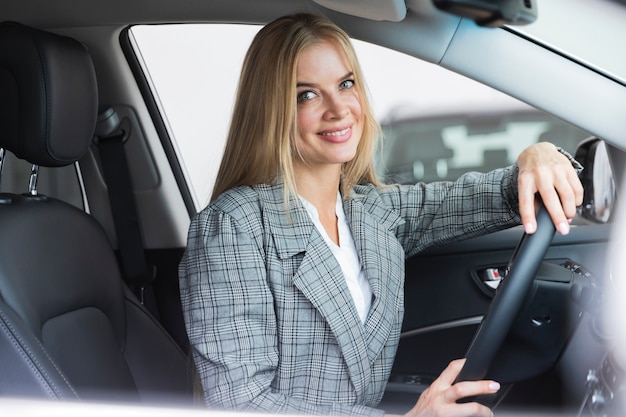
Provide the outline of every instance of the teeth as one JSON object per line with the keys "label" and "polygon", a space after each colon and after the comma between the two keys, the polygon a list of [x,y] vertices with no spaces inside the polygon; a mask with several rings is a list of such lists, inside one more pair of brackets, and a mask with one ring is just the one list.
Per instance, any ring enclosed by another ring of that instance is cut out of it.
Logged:
{"label": "teeth", "polygon": [[341,136],[347,134],[349,130],[349,128],[347,128],[340,131],[331,132],[321,134],[324,136]]}

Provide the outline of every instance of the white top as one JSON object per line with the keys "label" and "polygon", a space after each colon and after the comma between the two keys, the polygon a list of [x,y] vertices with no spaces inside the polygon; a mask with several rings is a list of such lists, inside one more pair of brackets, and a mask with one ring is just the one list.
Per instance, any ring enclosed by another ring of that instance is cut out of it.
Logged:
{"label": "white top", "polygon": [[338,221],[339,243],[339,247],[330,239],[319,218],[318,212],[315,206],[300,196],[302,202],[310,217],[331,250],[340,265],[346,280],[348,288],[354,301],[358,314],[362,323],[365,323],[370,308],[373,293],[366,277],[359,258],[353,237],[343,210],[341,195],[338,192],[336,206],[336,213]]}

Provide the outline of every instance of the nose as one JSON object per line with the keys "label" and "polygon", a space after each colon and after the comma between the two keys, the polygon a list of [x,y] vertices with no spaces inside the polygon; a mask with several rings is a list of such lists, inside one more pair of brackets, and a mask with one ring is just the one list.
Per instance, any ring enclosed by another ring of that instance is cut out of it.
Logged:
{"label": "nose", "polygon": [[346,99],[339,94],[334,94],[332,95],[326,96],[326,106],[325,117],[328,119],[340,119],[346,117],[349,113],[349,107]]}

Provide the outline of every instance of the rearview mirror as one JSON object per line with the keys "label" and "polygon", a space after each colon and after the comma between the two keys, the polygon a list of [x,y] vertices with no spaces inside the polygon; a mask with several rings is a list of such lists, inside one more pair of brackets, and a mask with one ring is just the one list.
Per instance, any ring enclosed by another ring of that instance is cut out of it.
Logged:
{"label": "rearview mirror", "polygon": [[494,27],[498,27],[506,24],[511,25],[525,25],[534,22],[537,16],[536,0],[433,0],[434,5],[441,10],[456,15],[474,20],[479,26]]}
{"label": "rearview mirror", "polygon": [[582,216],[587,219],[599,223],[606,223],[611,219],[614,209],[615,202],[616,188],[607,148],[605,142],[595,137],[586,140],[578,146],[575,157],[584,167],[584,169],[580,176],[584,189],[584,196],[582,208]]}

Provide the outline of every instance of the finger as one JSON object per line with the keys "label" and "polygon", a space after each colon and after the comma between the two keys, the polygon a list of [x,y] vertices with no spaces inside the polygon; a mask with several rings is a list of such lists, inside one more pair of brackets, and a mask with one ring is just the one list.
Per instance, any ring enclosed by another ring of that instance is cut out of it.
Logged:
{"label": "finger", "polygon": [[524,231],[528,234],[533,234],[536,230],[536,211],[535,202],[537,189],[531,175],[527,173],[520,172],[518,179],[518,195],[519,211]]}
{"label": "finger", "polygon": [[542,190],[539,191],[543,204],[547,210],[557,231],[563,235],[567,235],[570,230],[568,219],[564,212],[562,204],[558,192],[553,188]]}
{"label": "finger", "polygon": [[562,162],[555,168],[554,175],[554,187],[557,191],[564,214],[566,218],[570,219],[576,216],[576,208],[583,203],[584,189],[576,171],[569,160],[564,155],[560,155]]}
{"label": "finger", "polygon": [[563,235],[567,235],[570,231],[569,220],[576,216],[577,201],[582,199],[582,185],[575,174],[572,178],[570,174],[574,172],[572,168],[555,173],[551,181],[543,183],[539,185],[539,194],[558,232]]}
{"label": "finger", "polygon": [[583,198],[584,190],[576,169],[572,166],[572,162],[563,154],[559,154],[561,161],[560,165],[562,166],[564,171],[566,174],[566,180],[570,185],[575,196],[575,205],[578,206],[582,204]]}
{"label": "finger", "polygon": [[574,171],[569,166],[566,170],[554,171],[542,169],[531,173],[520,174],[519,182],[520,194],[520,214],[526,233],[532,234],[536,230],[535,201],[529,201],[529,192],[536,189],[553,222],[556,229],[564,236],[570,232],[569,219],[574,217],[576,213],[576,203],[580,196],[579,180],[569,176]]}
{"label": "finger", "polygon": [[495,381],[489,380],[482,380],[478,381],[465,381],[454,384],[450,389],[445,392],[444,397],[445,401],[450,402],[455,402],[464,398],[475,397],[481,395],[489,395],[498,392],[500,388],[500,384]]}
{"label": "finger", "polygon": [[574,169],[569,168],[565,170],[565,172],[560,174],[554,182],[554,187],[556,188],[563,211],[566,217],[570,219],[576,216],[576,210],[578,206],[582,204],[584,190],[579,178]]}
{"label": "finger", "polygon": [[485,417],[492,417],[493,413],[491,409],[485,406],[475,402],[460,404],[455,405],[454,411],[449,415],[460,416]]}
{"label": "finger", "polygon": [[565,181],[567,182],[555,185],[556,189],[564,216],[568,219],[572,219],[576,216],[579,196],[577,195],[577,191],[569,181]]}
{"label": "finger", "polygon": [[568,181],[571,185],[575,195],[575,206],[577,207],[583,204],[584,192],[584,188],[580,179],[577,174],[575,170],[571,170],[568,174]]}
{"label": "finger", "polygon": [[446,387],[448,387],[452,385],[458,376],[464,365],[466,360],[465,358],[464,358],[451,361],[446,368],[442,371],[440,375],[433,383],[433,385],[437,384],[441,384]]}

